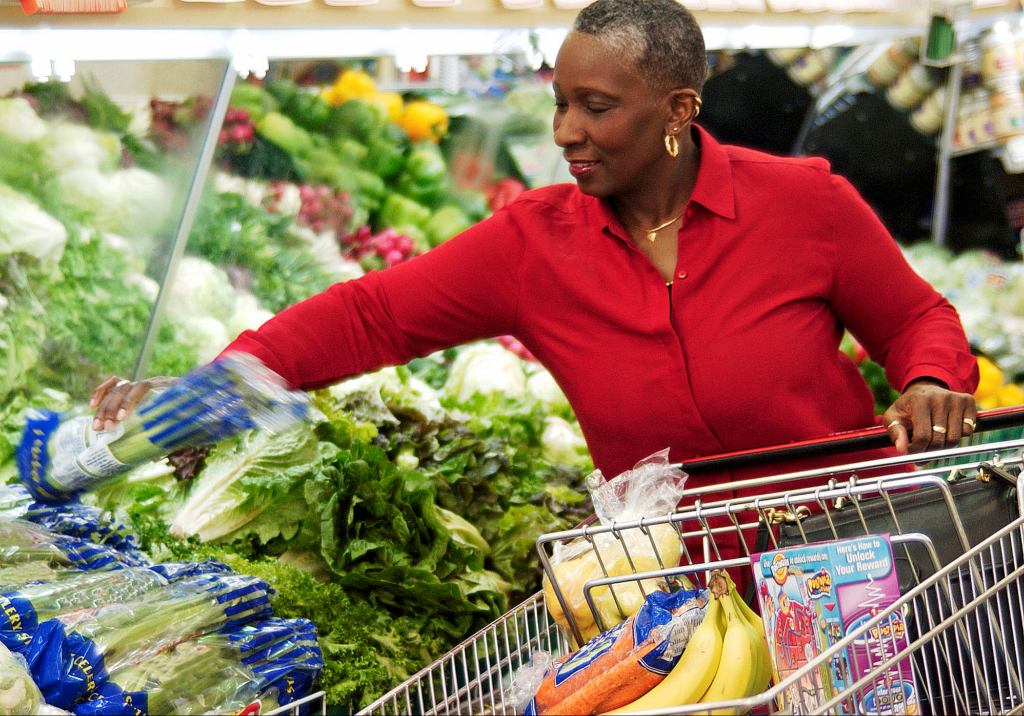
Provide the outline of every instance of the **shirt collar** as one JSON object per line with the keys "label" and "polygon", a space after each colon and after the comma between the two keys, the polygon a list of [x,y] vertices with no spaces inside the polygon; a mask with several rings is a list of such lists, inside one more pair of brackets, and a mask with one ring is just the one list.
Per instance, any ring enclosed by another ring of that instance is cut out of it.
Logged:
{"label": "shirt collar", "polygon": [[727,150],[702,128],[692,124],[696,135],[693,139],[699,144],[701,151],[700,166],[697,180],[691,199],[716,214],[728,219],[736,219],[735,199],[730,160]]}
{"label": "shirt collar", "polygon": [[[703,206],[710,211],[727,219],[732,219],[736,217],[734,192],[730,160],[727,150],[702,128],[692,124],[694,140],[701,149],[698,177],[690,200]],[[628,234],[612,211],[606,200],[588,197],[599,212],[602,226],[619,238],[623,238]]]}

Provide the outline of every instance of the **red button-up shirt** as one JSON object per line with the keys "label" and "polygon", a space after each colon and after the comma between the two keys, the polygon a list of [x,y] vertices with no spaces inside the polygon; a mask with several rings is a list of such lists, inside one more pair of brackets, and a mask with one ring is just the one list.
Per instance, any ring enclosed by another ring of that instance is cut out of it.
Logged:
{"label": "red button-up shirt", "polygon": [[873,397],[854,363],[838,348],[845,326],[857,337],[899,390],[921,375],[941,379],[954,391],[973,392],[978,372],[955,309],[909,267],[891,236],[847,181],[831,174],[825,160],[785,158],[719,144],[700,128],[695,137],[702,147],[699,176],[678,234],[678,258],[672,291],[603,201],[581,193],[574,184],[557,185],[526,192],[502,210],[430,252],[389,269],[340,284],[279,314],[256,332],[245,332],[228,349],[253,353],[297,388],[314,389],[353,375],[482,338],[512,334],[551,371],[573,407],[597,467],[609,478],[668,446],[673,460],[788,442],[875,425]]}

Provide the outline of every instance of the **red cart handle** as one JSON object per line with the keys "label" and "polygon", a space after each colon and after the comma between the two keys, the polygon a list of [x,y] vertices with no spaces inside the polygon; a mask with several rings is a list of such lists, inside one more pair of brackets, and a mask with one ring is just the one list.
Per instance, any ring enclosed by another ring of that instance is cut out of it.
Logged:
{"label": "red cart handle", "polygon": [[[681,469],[690,474],[709,471],[728,470],[786,460],[825,456],[890,447],[892,442],[884,426],[870,428],[837,433],[823,438],[817,438],[785,444],[694,458],[678,464]],[[978,412],[974,434],[1015,427],[1024,425],[1024,406],[1014,406]]]}

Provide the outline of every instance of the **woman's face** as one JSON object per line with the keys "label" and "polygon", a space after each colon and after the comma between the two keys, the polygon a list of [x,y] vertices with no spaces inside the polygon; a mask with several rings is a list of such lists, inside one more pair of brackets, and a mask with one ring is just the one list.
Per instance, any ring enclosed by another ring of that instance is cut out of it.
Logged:
{"label": "woman's face", "polygon": [[669,92],[654,92],[633,65],[609,50],[602,38],[582,33],[570,32],[560,48],[553,73],[553,87],[557,106],[553,122],[555,143],[561,147],[582,192],[598,197],[619,196],[642,191],[646,182],[652,181],[656,162],[669,159],[664,147],[664,137],[670,114]]}

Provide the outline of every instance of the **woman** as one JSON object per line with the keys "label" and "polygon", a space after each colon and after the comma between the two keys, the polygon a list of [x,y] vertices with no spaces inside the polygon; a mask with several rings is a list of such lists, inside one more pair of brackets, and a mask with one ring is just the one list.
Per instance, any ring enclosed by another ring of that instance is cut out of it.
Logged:
{"label": "woman", "polygon": [[[282,312],[255,332],[244,332],[226,350],[253,353],[295,388],[313,389],[454,345],[505,334],[516,336],[556,378],[576,413],[596,466],[611,477],[667,446],[673,460],[775,444],[874,425],[873,397],[854,364],[838,347],[848,327],[903,393],[884,416],[897,452],[953,445],[974,428],[977,368],[954,308],[914,273],[885,229],[847,181],[829,174],[826,161],[777,157],[720,144],[695,124],[708,65],[701,32],[690,12],[674,0],[599,0],[581,11],[561,47],[554,70],[554,135],[578,183],[545,187],[525,193],[491,217],[421,257],[340,285]],[[97,388],[92,398],[97,427],[122,419],[153,383],[122,384],[112,378]],[[720,474],[701,478],[723,482],[737,476]]]}

